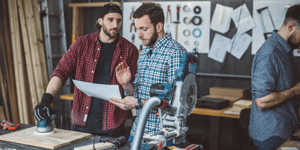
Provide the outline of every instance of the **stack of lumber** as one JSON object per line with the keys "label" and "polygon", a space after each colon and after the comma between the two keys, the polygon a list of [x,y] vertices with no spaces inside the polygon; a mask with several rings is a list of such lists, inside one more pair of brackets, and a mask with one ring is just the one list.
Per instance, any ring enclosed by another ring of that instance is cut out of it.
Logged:
{"label": "stack of lumber", "polygon": [[[5,34],[5,39],[6,43],[2,42],[2,48],[0,49],[4,55],[4,65],[0,66],[6,68],[0,68],[0,81],[2,91],[2,95],[4,103],[4,108],[7,120],[28,124],[35,124],[35,120],[33,114],[33,109],[36,104],[38,104],[45,90],[48,80],[47,72],[46,68],[45,57],[39,11],[39,5],[38,0],[2,0],[2,4],[5,33],[4,33],[0,32],[0,38],[4,41],[2,37]],[[5,80],[3,75],[5,75]],[[12,116],[10,120],[10,115]]]}

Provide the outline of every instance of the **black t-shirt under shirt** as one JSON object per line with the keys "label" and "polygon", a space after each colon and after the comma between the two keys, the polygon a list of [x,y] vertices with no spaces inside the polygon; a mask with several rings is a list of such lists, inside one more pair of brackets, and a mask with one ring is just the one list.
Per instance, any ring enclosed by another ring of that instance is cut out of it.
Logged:
{"label": "black t-shirt under shirt", "polygon": [[[101,46],[101,51],[98,60],[95,72],[94,79],[93,83],[104,84],[109,84],[110,76],[111,63],[112,63],[114,51],[118,40],[116,39],[114,42],[110,43],[104,43],[100,42]],[[91,102],[89,114],[86,123],[84,127],[79,127],[89,132],[94,133],[104,133],[109,132],[114,130],[103,131],[102,129],[103,125],[102,126],[103,116],[104,100],[98,98],[92,97]]]}

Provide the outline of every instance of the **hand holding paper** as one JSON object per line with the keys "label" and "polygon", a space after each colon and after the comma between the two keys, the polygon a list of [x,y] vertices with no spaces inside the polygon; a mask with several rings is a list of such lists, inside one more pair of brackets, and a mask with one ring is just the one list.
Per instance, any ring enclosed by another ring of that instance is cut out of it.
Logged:
{"label": "hand holding paper", "polygon": [[109,101],[110,99],[108,98],[113,97],[117,98],[122,99],[119,89],[119,86],[117,85],[111,85],[101,84],[91,83],[75,80],[73,80],[74,83],[76,87],[87,95],[89,96],[98,98]]}

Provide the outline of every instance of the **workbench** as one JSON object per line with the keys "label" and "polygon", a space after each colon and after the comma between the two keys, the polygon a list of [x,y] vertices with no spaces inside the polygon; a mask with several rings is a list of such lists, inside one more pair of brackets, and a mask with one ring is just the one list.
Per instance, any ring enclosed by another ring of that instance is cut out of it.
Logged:
{"label": "workbench", "polygon": [[[1,141],[0,139],[0,149],[6,149],[23,150],[47,150],[43,148],[26,145],[11,142]],[[94,136],[91,137],[80,141],[58,148],[56,149],[59,150],[74,150],[75,147],[79,147],[81,146],[93,144],[94,138]],[[20,130],[28,128],[33,127],[32,125],[20,124],[20,128],[15,131],[20,131]],[[130,143],[128,140],[125,145],[120,148],[119,150],[126,150],[130,149]],[[4,134],[9,134],[7,133],[16,132],[14,131],[0,129],[0,136]],[[101,136],[96,136],[95,139],[95,143],[99,143],[100,137]]]}
{"label": "workbench", "polygon": [[[220,143],[221,137],[221,128],[224,130],[224,127],[221,127],[221,123],[221,118],[227,118],[228,122],[225,130],[228,132],[225,134],[230,135],[226,137],[227,142],[228,141],[230,141],[229,143],[224,141],[224,142],[221,143],[227,143],[227,148],[232,149],[233,146],[232,143],[234,137],[233,132],[233,122],[238,122],[238,120],[240,117],[240,115],[234,115],[226,114],[223,112],[232,107],[228,107],[220,110],[216,110],[204,108],[195,108],[191,114],[198,115],[210,116],[210,134],[209,139],[211,139],[209,145],[210,149],[213,150],[218,150],[220,149],[221,141]],[[60,98],[64,100],[73,100],[73,93],[69,94],[61,95]]]}
{"label": "workbench", "polygon": [[[282,147],[295,147],[299,149],[300,149],[300,141],[291,141],[289,138],[284,144],[280,146],[277,150],[283,150]],[[292,135],[294,136],[300,136],[300,130],[297,131],[297,132]]]}

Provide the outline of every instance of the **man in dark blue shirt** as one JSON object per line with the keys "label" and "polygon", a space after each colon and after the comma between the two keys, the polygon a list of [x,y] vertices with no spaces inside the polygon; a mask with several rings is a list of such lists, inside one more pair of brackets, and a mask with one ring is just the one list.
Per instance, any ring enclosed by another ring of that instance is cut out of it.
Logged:
{"label": "man in dark blue shirt", "polygon": [[261,47],[256,54],[253,60],[251,73],[252,99],[253,102],[250,117],[249,133],[255,144],[258,150],[267,150],[276,149],[279,147],[298,130],[299,99],[294,96],[300,94],[300,84],[297,78],[299,78],[296,74],[296,69],[294,65],[294,57],[292,53],[293,49],[299,48],[300,42],[300,5],[294,5],[288,9],[285,18],[284,23],[278,31],[274,31],[272,34]]}

